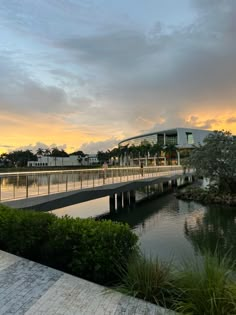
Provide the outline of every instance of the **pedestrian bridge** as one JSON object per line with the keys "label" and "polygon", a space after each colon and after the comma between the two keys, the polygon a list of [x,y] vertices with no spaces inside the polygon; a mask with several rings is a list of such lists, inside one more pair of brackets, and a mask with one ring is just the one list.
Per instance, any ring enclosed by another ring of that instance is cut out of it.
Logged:
{"label": "pedestrian bridge", "polygon": [[187,181],[192,180],[191,173],[183,174],[183,170],[181,166],[156,166],[154,167],[145,167],[141,169],[137,167],[108,168],[107,170],[99,169],[73,170],[51,171],[0,173],[0,202],[7,205],[17,208],[32,208],[45,211],[67,206],[73,204],[106,196],[110,196],[110,208],[111,212],[115,207],[123,207],[135,202],[135,191],[146,186],[148,192],[151,187],[155,186],[158,191],[162,192],[173,187],[181,185]]}

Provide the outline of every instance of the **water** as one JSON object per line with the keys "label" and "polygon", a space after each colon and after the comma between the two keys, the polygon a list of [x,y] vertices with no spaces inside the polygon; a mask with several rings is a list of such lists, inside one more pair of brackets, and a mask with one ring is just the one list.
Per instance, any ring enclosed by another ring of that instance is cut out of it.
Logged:
{"label": "water", "polygon": [[[113,215],[106,214],[104,218],[110,219],[121,222],[127,222],[139,237],[140,246],[142,251],[168,261],[171,259],[178,263],[187,257],[192,257],[195,255],[203,255],[206,250],[214,252],[217,246],[218,253],[224,254],[230,251],[236,260],[236,207],[216,206],[204,206],[198,203],[178,200],[171,193],[154,200],[149,200],[137,205],[133,210],[123,210]],[[68,214],[74,216],[86,217],[100,214],[108,209],[108,197],[53,211],[58,215]]]}
{"label": "water", "polygon": [[98,216],[109,212],[109,197],[102,197],[104,198],[100,198],[93,200],[89,201],[80,203],[81,204],[76,204],[59,209],[53,210],[49,212],[53,213],[59,217],[66,215],[76,218],[76,217],[85,218]]}

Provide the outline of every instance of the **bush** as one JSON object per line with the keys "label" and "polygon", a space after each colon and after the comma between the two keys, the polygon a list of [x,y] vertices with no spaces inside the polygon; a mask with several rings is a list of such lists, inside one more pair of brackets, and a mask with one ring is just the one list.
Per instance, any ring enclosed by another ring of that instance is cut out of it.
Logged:
{"label": "bush", "polygon": [[175,310],[183,314],[200,315],[198,314],[211,315],[236,315],[236,290],[235,275],[233,272],[234,266],[227,257],[222,258],[220,259],[216,254],[213,256],[206,254],[202,261],[184,262],[182,271],[179,272],[175,282],[175,284],[179,291],[179,295],[175,305]]}
{"label": "bush", "polygon": [[0,248],[10,252],[45,264],[93,281],[101,283],[109,283],[114,281],[117,277],[116,266],[117,261],[122,259],[127,260],[130,254],[136,250],[137,236],[130,229],[128,225],[109,221],[96,221],[93,219],[75,219],[68,217],[58,218],[51,214],[39,212],[12,209],[4,206],[0,206]]}
{"label": "bush", "polygon": [[40,260],[41,256],[41,252],[40,251],[43,244],[48,241],[49,236],[48,233],[49,226],[51,226],[56,219],[54,215],[46,213],[23,210],[18,210],[10,208],[6,206],[0,205],[0,248],[20,256],[23,256],[29,259],[36,260]]}
{"label": "bush", "polygon": [[115,223],[111,221],[96,221],[92,219],[74,219],[67,216],[57,220],[50,228],[50,240],[45,249],[45,253],[48,262],[52,265],[55,263],[59,268],[90,280],[93,280],[99,283],[112,283],[117,277],[117,273],[116,268],[117,262],[123,259],[126,261],[131,253],[136,250],[137,236],[132,232],[127,224]]}

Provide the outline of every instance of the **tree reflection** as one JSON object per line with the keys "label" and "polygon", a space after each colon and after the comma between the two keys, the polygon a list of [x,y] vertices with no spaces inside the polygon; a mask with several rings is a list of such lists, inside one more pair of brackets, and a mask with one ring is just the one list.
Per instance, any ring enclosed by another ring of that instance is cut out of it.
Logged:
{"label": "tree reflection", "polygon": [[199,216],[188,218],[186,219],[184,228],[186,237],[192,244],[196,252],[203,254],[207,251],[213,254],[216,250],[219,255],[231,254],[233,258],[236,258],[236,208],[213,206],[215,207],[208,207],[206,211]]}

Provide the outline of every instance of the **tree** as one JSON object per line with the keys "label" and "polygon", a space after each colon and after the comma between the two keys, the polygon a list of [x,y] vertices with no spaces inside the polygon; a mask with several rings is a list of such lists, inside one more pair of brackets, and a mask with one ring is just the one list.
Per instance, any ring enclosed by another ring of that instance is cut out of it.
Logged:
{"label": "tree", "polygon": [[224,131],[215,131],[207,136],[204,141],[204,144],[197,147],[195,146],[188,160],[188,165],[196,169],[197,174],[204,177],[209,178],[210,182],[210,186],[215,186],[219,192],[223,192],[236,193],[236,138],[232,136],[230,132],[222,130]]}
{"label": "tree", "polygon": [[100,151],[97,152],[97,156],[98,160],[102,165],[104,162],[108,162],[110,158],[110,152],[108,149],[106,152]]}
{"label": "tree", "polygon": [[54,148],[52,148],[51,155],[51,156],[56,157],[66,157],[70,156],[62,149],[61,150],[56,147]]}
{"label": "tree", "polygon": [[169,165],[171,165],[172,158],[175,157],[176,159],[177,151],[177,147],[173,144],[167,144],[164,149],[165,155]]}
{"label": "tree", "polygon": [[161,156],[161,152],[163,151],[163,146],[161,144],[157,143],[155,144],[153,144],[150,149],[150,153],[152,157],[156,156],[157,158]]}
{"label": "tree", "polygon": [[44,155],[44,150],[42,148],[38,148],[36,152],[36,154],[40,156]]}
{"label": "tree", "polygon": [[21,151],[23,150],[17,150],[19,151],[14,151],[9,153],[6,155],[6,159],[11,162],[11,165],[20,167],[24,167],[27,166],[27,162],[30,161],[37,161],[37,156],[34,154],[29,150]]}

